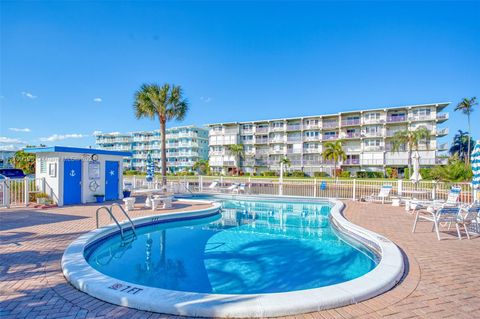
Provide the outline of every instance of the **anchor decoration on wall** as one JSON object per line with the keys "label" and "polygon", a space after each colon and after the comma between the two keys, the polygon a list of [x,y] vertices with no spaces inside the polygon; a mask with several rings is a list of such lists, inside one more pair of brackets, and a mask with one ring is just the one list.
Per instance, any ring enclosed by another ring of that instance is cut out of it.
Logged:
{"label": "anchor decoration on wall", "polygon": [[73,177],[77,175],[76,174],[75,170],[72,169],[69,174],[72,178]]}

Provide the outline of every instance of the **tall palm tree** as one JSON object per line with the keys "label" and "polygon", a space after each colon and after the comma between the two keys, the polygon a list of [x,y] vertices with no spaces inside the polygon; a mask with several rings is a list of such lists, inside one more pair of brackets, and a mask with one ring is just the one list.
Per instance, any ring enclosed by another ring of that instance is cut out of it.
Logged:
{"label": "tall palm tree", "polygon": [[208,174],[210,170],[209,161],[204,159],[199,159],[201,160],[196,161],[193,166],[193,170],[197,170],[201,175],[206,174]]}
{"label": "tall palm tree", "polygon": [[468,164],[470,160],[470,156],[471,150],[470,144],[471,136],[470,138],[471,131],[470,116],[473,111],[473,107],[479,104],[476,100],[476,97],[473,97],[469,99],[468,98],[464,98],[460,103],[458,103],[454,110],[455,111],[462,111],[463,114],[467,115],[468,121],[468,128],[470,135],[469,133],[468,140],[468,146],[467,155],[465,158],[465,162]]}
{"label": "tall palm tree", "polygon": [[[459,159],[465,162],[465,158],[467,157],[468,152],[469,136],[468,132],[465,132],[461,130],[458,130],[458,133],[454,136],[452,145],[451,146],[449,150],[450,154],[453,156],[453,155],[457,155]],[[473,140],[470,140],[470,147],[473,148],[475,144]]]}
{"label": "tall palm tree", "polygon": [[167,169],[166,160],[166,123],[171,120],[183,120],[188,110],[188,103],[187,99],[183,97],[183,91],[180,86],[165,84],[161,86],[154,84],[143,84],[138,91],[135,92],[134,110],[136,118],[138,119],[146,117],[152,119],[158,118],[160,123],[161,139],[162,176],[162,184],[164,188],[166,185],[166,173]]}
{"label": "tall palm tree", "polygon": [[245,153],[244,150],[244,145],[242,144],[231,144],[233,145],[229,145],[228,148],[229,152],[235,157],[236,166],[236,170],[237,170],[236,174],[238,177],[240,170],[240,162],[242,158],[243,158]]}
{"label": "tall palm tree", "polygon": [[291,160],[287,157],[285,156],[279,160],[279,164],[282,166],[283,163],[283,169],[284,169],[289,166],[291,165]]}
{"label": "tall palm tree", "polygon": [[324,144],[324,149],[322,153],[322,156],[324,160],[333,160],[334,162],[334,175],[336,178],[337,168],[337,164],[341,161],[345,161],[347,157],[346,153],[343,149],[341,140],[338,140],[334,142],[328,142]]}
{"label": "tall palm tree", "polygon": [[394,134],[393,139],[392,151],[397,152],[403,147],[401,146],[406,146],[408,154],[408,168],[409,176],[412,172],[411,171],[412,164],[411,159],[413,151],[418,151],[420,141],[426,139],[430,136],[430,132],[424,127],[420,127],[415,130],[406,130],[398,131]]}

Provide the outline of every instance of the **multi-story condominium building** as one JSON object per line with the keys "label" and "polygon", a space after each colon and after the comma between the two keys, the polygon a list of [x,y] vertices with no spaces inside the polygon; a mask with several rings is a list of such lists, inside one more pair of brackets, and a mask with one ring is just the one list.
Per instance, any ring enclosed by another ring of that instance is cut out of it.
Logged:
{"label": "multi-story condominium building", "polygon": [[[148,131],[125,133],[104,133],[96,134],[96,145],[103,149],[110,150],[129,151],[133,153],[132,158],[124,159],[124,169],[130,169],[146,171],[147,157],[150,154],[155,164],[156,171],[161,171],[161,135],[158,129],[154,131]],[[170,128],[166,130],[166,139],[167,169],[172,173],[191,170],[194,163],[201,159],[208,159],[208,129],[192,126],[178,127]]]}
{"label": "multi-story condominium building", "polygon": [[237,166],[237,159],[227,150],[230,144],[243,144],[245,155],[240,161],[240,166],[243,172],[256,173],[269,170],[278,171],[280,159],[286,156],[291,162],[290,170],[301,170],[310,175],[317,171],[332,172],[333,163],[324,161],[321,156],[325,142],[341,140],[343,148],[347,155],[347,159],[341,163],[341,168],[352,172],[361,171],[382,171],[387,167],[395,167],[402,171],[408,164],[408,153],[405,145],[398,151],[393,151],[392,138],[397,131],[406,130],[414,130],[420,127],[425,127],[431,132],[431,136],[420,143],[419,150],[421,166],[432,166],[446,162],[439,152],[447,150],[447,144],[438,142],[438,138],[448,134],[448,128],[442,128],[437,125],[448,120],[448,113],[440,113],[450,103],[434,103],[436,104],[415,105],[344,112],[335,114],[245,122],[209,124],[209,163],[214,172],[226,174]]}

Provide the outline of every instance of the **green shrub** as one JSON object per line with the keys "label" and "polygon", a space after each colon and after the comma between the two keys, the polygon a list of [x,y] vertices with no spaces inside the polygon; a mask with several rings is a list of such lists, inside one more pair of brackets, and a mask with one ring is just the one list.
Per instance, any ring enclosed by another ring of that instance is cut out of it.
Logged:
{"label": "green shrub", "polygon": [[470,181],[472,177],[472,171],[471,166],[466,164],[462,161],[457,158],[459,157],[453,157],[449,159],[448,165],[440,166],[433,167],[430,171],[430,178],[437,180],[455,182]]}
{"label": "green shrub", "polygon": [[175,175],[180,176],[194,176],[195,174],[194,172],[188,171],[183,171],[179,172]]}
{"label": "green shrub", "polygon": [[391,167],[387,167],[386,170],[386,174],[387,178],[397,179],[398,177],[398,169],[396,168]]}
{"label": "green shrub", "polygon": [[339,177],[346,178],[350,178],[351,176],[351,172],[347,171],[341,171],[339,175]]}
{"label": "green shrub", "polygon": [[356,177],[359,178],[367,178],[367,172],[363,171],[357,171],[356,173]]}
{"label": "green shrub", "polygon": [[383,172],[371,171],[357,171],[356,175],[358,179],[359,178],[383,178],[384,176]]}
{"label": "green shrub", "polygon": [[302,171],[293,171],[288,173],[287,172],[287,176],[292,177],[304,177],[307,175]]}
{"label": "green shrub", "polygon": [[146,172],[139,171],[135,170],[124,170],[123,173],[123,175],[146,175]]}
{"label": "green shrub", "polygon": [[314,172],[314,177],[327,177],[331,176],[327,173],[322,171],[320,172]]}
{"label": "green shrub", "polygon": [[277,173],[274,171],[264,171],[263,173],[262,171],[262,176],[267,177],[272,177],[277,176]]}

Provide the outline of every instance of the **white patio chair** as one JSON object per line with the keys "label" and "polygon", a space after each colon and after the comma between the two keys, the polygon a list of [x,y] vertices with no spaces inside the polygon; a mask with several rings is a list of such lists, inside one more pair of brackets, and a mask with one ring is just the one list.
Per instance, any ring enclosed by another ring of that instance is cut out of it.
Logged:
{"label": "white patio chair", "polygon": [[461,208],[461,214],[458,216],[461,217],[457,220],[457,224],[458,224],[464,228],[467,238],[470,239],[470,236],[468,226],[474,226],[475,232],[479,232],[480,231],[479,227],[480,209],[480,203],[474,203],[468,207],[465,207]]}
{"label": "white patio chair", "polygon": [[408,208],[413,215],[418,210],[422,209],[426,209],[431,206],[435,210],[445,207],[455,207],[459,205],[459,199],[461,192],[461,187],[457,186],[453,186],[448,193],[447,200],[445,201],[440,200],[428,201],[413,200],[409,201]]}
{"label": "white patio chair", "polygon": [[245,183],[242,183],[238,185],[238,187],[232,190],[233,193],[237,193],[237,194],[241,193],[245,193],[246,186]]}
{"label": "white patio chair", "polygon": [[365,201],[374,202],[381,202],[383,205],[388,197],[389,197],[393,187],[391,186],[393,185],[382,185],[378,195],[375,195],[373,192],[372,195],[365,197]]}
{"label": "white patio chair", "polygon": [[235,192],[236,188],[237,190],[239,186],[237,186],[239,185],[235,183],[233,184],[228,187],[223,189],[224,192],[231,193]]}
{"label": "white patio chair", "polygon": [[136,199],[135,197],[126,197],[128,198],[123,198],[123,202],[125,203],[125,208],[127,212],[128,212],[134,209],[134,206]]}
{"label": "white patio chair", "polygon": [[413,233],[415,232],[417,224],[420,220],[431,222],[433,223],[432,227],[432,231],[435,230],[438,240],[441,240],[440,233],[440,223],[444,223],[449,224],[448,230],[450,227],[451,223],[455,223],[457,231],[458,238],[461,239],[460,227],[458,222],[461,220],[460,211],[460,207],[443,207],[437,210],[436,210],[431,206],[426,209],[421,209],[417,210],[413,227],[412,232]]}
{"label": "white patio chair", "polygon": [[219,181],[213,181],[207,188],[208,191],[212,191],[216,190],[219,186]]}

